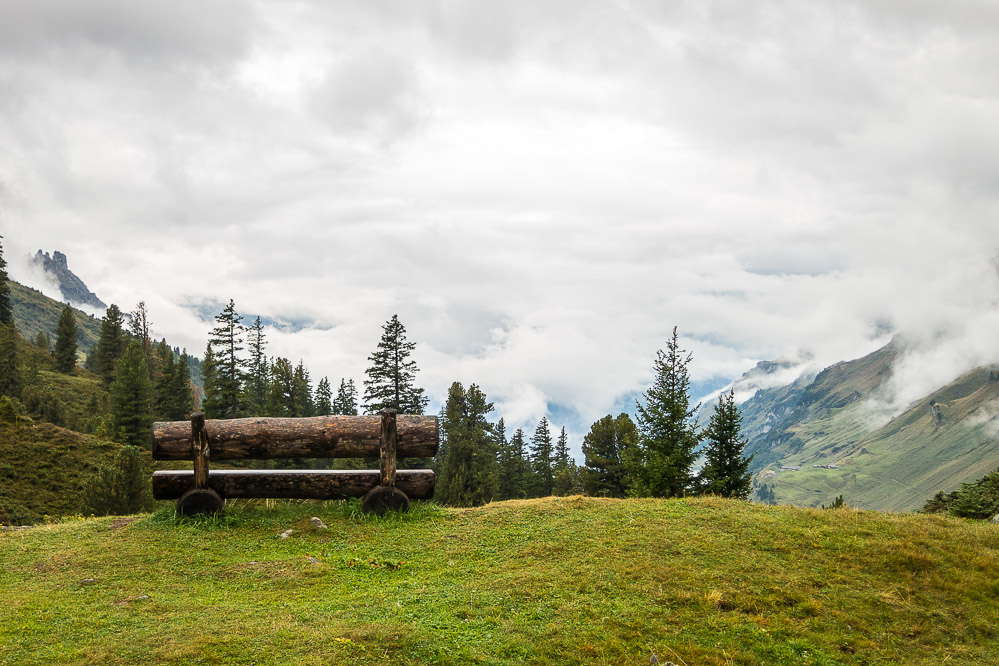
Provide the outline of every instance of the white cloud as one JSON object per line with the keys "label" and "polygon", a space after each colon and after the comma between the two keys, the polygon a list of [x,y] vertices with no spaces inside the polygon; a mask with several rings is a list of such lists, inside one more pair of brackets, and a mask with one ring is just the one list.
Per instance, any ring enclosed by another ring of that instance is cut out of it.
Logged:
{"label": "white cloud", "polygon": [[653,356],[675,324],[694,355],[694,380],[735,377],[761,359],[807,357],[816,366],[863,355],[886,341],[889,328],[936,342],[896,375],[915,388],[999,355],[987,336],[998,293],[991,261],[999,252],[995,155],[999,146],[995,69],[997,12],[989,3],[822,3],[498,2],[176,3],[158,8],[103,1],[66,10],[61,4],[4,2],[0,44],[0,225],[8,255],[60,248],[95,293],[127,310],[145,299],[157,334],[200,354],[209,328],[186,305],[234,299],[239,311],[311,323],[299,332],[269,331],[271,353],[305,361],[314,376],[361,378],[384,321],[397,312],[416,343],[422,382],[441,401],[452,380],[479,383],[513,430],[558,407],[577,446],[588,424],[627,401],[649,381]]}

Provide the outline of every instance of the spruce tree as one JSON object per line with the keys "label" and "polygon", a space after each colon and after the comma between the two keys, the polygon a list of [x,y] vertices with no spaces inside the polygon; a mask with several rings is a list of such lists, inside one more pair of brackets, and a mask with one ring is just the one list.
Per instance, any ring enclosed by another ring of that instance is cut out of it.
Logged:
{"label": "spruce tree", "polygon": [[532,495],[538,497],[547,497],[552,495],[554,490],[553,453],[553,446],[547,417],[542,417],[531,440]]}
{"label": "spruce tree", "polygon": [[222,410],[218,384],[217,363],[209,342],[206,346],[204,357],[201,363],[201,374],[203,393],[200,409],[208,419],[222,418]]}
{"label": "spruce tree", "polygon": [[13,309],[11,303],[11,292],[6,269],[7,264],[3,255],[3,246],[0,242],[0,326],[6,325],[10,327],[14,325]]}
{"label": "spruce tree", "polygon": [[151,434],[153,389],[141,341],[133,339],[119,361],[115,379],[110,388],[111,408],[115,428],[116,438],[122,443],[151,449]]}
{"label": "spruce tree", "polygon": [[497,455],[498,481],[498,499],[503,500],[511,499],[516,496],[516,490],[513,485],[514,475],[514,464],[512,446],[506,435],[505,420],[501,417],[494,428],[494,436]]}
{"label": "spruce tree", "polygon": [[446,405],[444,429],[447,433],[448,447],[435,493],[438,502],[454,506],[479,506],[495,498],[498,488],[495,443],[492,427],[486,417],[493,409],[493,404],[486,401],[486,395],[473,383],[466,391],[459,382],[454,382],[450,388]]}
{"label": "spruce tree", "polygon": [[107,309],[102,320],[100,332],[96,347],[95,371],[102,379],[105,385],[110,385],[114,378],[115,364],[124,352],[127,342],[123,328],[124,317],[117,305],[111,304]]}
{"label": "spruce tree", "polygon": [[185,420],[193,410],[192,386],[188,356],[184,350],[180,355],[175,367],[169,392],[170,396],[167,405],[168,410],[167,415],[169,420]]}
{"label": "spruce tree", "polygon": [[18,339],[19,335],[12,324],[0,323],[0,396],[6,396],[12,398],[18,398],[22,396],[23,383],[18,360]]}
{"label": "spruce tree", "polygon": [[734,389],[727,394],[721,395],[704,435],[707,442],[704,453],[706,461],[699,478],[701,491],[708,494],[744,499],[748,498],[751,488],[751,475],[747,469],[753,457],[745,458],[743,452],[747,442],[741,435],[741,415],[735,403]]}
{"label": "spruce tree", "polygon": [[422,414],[428,402],[423,389],[415,386],[415,377],[418,370],[416,362],[408,358],[416,344],[406,341],[405,329],[395,314],[391,318],[383,327],[383,334],[376,350],[367,359],[373,364],[366,371],[364,402],[365,411],[370,414],[378,413],[387,408],[396,409],[399,414]]}
{"label": "spruce tree", "polygon": [[242,415],[244,367],[246,362],[239,356],[243,348],[243,337],[244,328],[241,323],[242,317],[236,313],[233,300],[229,304],[215,318],[217,326],[211,331],[209,343],[214,355],[216,364],[216,383],[219,413],[216,418],[235,418]]}
{"label": "spruce tree", "polygon": [[318,384],[316,389],[314,402],[316,414],[322,416],[333,414],[332,398],[332,394],[328,378],[324,376]]}
{"label": "spruce tree", "polygon": [[291,416],[300,417],[307,417],[315,415],[315,408],[312,399],[311,378],[302,360],[295,368],[293,379],[293,398],[294,412]]}
{"label": "spruce tree", "polygon": [[631,484],[626,464],[630,453],[636,451],[638,436],[636,426],[628,414],[622,413],[616,419],[609,414],[591,425],[590,431],[584,438],[582,446],[585,465],[582,474],[584,492],[591,496],[624,497],[628,494]]}
{"label": "spruce tree", "polygon": [[654,365],[655,378],[653,384],[644,394],[644,404],[637,402],[639,439],[639,454],[633,458],[632,475],[634,479],[633,492],[642,496],[667,497],[681,497],[693,489],[694,479],[691,469],[696,458],[695,450],[700,440],[693,419],[700,405],[690,406],[690,379],[687,367],[693,356],[679,347],[677,330],[675,326],[665,351],[659,349]]}
{"label": "spruce tree", "polygon": [[333,414],[342,415],[358,415],[357,392],[355,385],[352,379],[348,380],[341,379],[341,383],[333,403]]}
{"label": "spruce tree", "polygon": [[145,302],[141,300],[130,314],[129,330],[132,336],[141,343],[147,366],[150,372],[151,379],[155,366],[153,356],[153,349],[152,340],[150,336],[150,328],[151,324]]}
{"label": "spruce tree", "polygon": [[56,335],[55,353],[56,369],[60,372],[69,373],[76,367],[77,347],[77,328],[75,314],[72,307],[67,304],[63,309],[57,324]]}
{"label": "spruce tree", "polygon": [[529,456],[526,443],[524,431],[518,428],[511,437],[509,443],[510,457],[509,466],[505,473],[507,477],[505,482],[510,496],[505,499],[525,498],[529,496],[532,490],[530,486],[532,477]]}
{"label": "spruce tree", "polygon": [[279,356],[271,365],[269,395],[268,393],[267,416],[288,417],[295,416],[296,404],[295,370],[288,359]]}
{"label": "spruce tree", "polygon": [[562,427],[554,449],[553,464],[554,484],[553,489],[554,495],[563,496],[582,493],[582,487],[580,471],[569,451],[566,429]]}
{"label": "spruce tree", "polygon": [[261,318],[258,316],[247,330],[247,340],[249,356],[247,363],[247,368],[245,386],[245,411],[251,415],[263,415],[266,406],[269,381],[269,367],[265,352],[266,345]]}

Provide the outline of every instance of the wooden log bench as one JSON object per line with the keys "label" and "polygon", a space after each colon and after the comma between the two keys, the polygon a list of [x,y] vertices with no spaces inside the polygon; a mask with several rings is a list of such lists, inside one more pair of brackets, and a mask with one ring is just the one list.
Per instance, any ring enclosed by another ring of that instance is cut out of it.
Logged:
{"label": "wooden log bench", "polygon": [[[391,509],[406,511],[411,499],[429,499],[434,496],[435,474],[430,469],[396,470],[399,457],[433,457],[438,449],[437,421],[435,416],[397,415],[395,410],[387,410],[379,416],[328,416],[304,418],[249,418],[225,420],[206,420],[202,414],[195,414],[190,421],[153,423],[153,458],[157,460],[193,460],[193,471],[154,471],[152,480],[155,499],[177,499],[177,511],[184,515],[220,511],[227,498],[280,498],[335,499],[362,497],[362,511],[383,513]],[[282,469],[254,470],[209,470],[209,461],[248,459],[311,458],[370,458],[379,457],[379,469],[359,470]]]}

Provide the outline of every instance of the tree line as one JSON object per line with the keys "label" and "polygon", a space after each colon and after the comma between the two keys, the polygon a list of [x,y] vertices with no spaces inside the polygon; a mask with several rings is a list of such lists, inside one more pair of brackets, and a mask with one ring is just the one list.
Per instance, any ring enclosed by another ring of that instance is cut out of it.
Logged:
{"label": "tree line", "polygon": [[[676,327],[664,350],[659,350],[653,363],[654,381],[635,405],[636,420],[626,413],[605,416],[592,424],[582,443],[583,465],[572,459],[565,427],[557,431],[544,416],[530,434],[520,427],[508,434],[504,418],[495,418],[494,406],[477,384],[452,383],[438,417],[441,447],[435,459],[414,462],[432,466],[438,475],[436,500],[454,506],[476,506],[490,501],[581,493],[610,497],[644,496],[667,497],[707,494],[746,498],[750,489],[749,460],[744,457],[740,415],[731,392],[721,396],[706,427],[700,429],[695,418],[701,406],[691,403],[689,370],[692,355],[681,348]],[[424,414],[429,401],[415,380],[419,369],[411,356],[416,344],[407,340],[405,327],[395,315],[384,324],[380,341],[370,356],[361,397],[352,378],[341,378],[335,393],[327,376],[315,383],[303,362],[268,356],[265,329],[259,316],[247,327],[231,299],[215,318],[202,361],[149,336],[149,315],[143,302],[126,318],[117,306],[111,304],[102,320],[99,339],[84,365],[98,375],[107,393],[103,410],[96,404],[95,413],[107,413],[97,432],[121,442],[148,448],[152,420],[180,420],[199,408],[207,417],[353,415],[395,408],[399,413]],[[72,309],[67,306],[57,328],[53,364],[60,372],[72,372],[76,364],[76,330]],[[0,364],[17,369],[6,341],[14,327],[0,246]],[[7,371],[0,382],[0,395],[12,395],[20,380]],[[201,374],[201,389],[191,379],[191,367]]]}

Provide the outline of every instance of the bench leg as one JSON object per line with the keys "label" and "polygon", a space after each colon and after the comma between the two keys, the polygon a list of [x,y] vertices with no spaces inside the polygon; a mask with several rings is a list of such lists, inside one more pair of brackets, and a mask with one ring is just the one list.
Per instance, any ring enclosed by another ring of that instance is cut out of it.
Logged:
{"label": "bench leg", "polygon": [[224,500],[215,490],[208,488],[194,488],[184,493],[177,502],[176,508],[178,513],[184,516],[191,516],[206,513],[216,513],[222,510],[224,504]]}
{"label": "bench leg", "polygon": [[361,502],[362,512],[382,515],[391,510],[403,512],[408,510],[410,502],[409,498],[404,492],[393,486],[377,486],[366,493]]}

